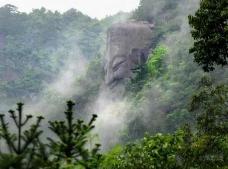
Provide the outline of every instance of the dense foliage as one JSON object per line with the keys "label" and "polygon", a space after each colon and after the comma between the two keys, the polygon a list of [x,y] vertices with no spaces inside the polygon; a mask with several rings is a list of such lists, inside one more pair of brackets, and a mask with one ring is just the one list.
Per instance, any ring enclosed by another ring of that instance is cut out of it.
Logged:
{"label": "dense foliage", "polygon": [[162,61],[164,60],[164,56],[167,55],[167,51],[166,47],[158,46],[160,47],[155,48],[151,55],[149,57],[146,65],[147,65],[148,70],[149,74],[151,77],[155,76],[159,76],[159,73],[162,72]]}
{"label": "dense foliage", "polygon": [[108,154],[106,158],[108,158],[109,162],[104,161],[101,168],[108,169],[129,169],[127,168],[136,169],[155,169],[153,168],[160,169],[176,169],[178,168],[175,159],[176,161],[176,153],[180,148],[181,137],[172,135],[166,135],[158,134],[154,136],[146,136],[141,140],[138,142],[126,145],[122,150],[112,156]]}
{"label": "dense foliage", "polygon": [[[225,84],[214,85],[212,80],[211,80],[212,73],[202,78],[199,76],[195,79],[202,79],[198,82],[199,86],[195,88],[195,94],[192,98],[190,109],[186,109],[192,114],[192,124],[197,124],[191,128],[187,125],[174,134],[158,134],[154,136],[147,136],[137,142],[125,146],[114,153],[112,151],[105,157],[110,161],[109,165],[105,159],[102,166],[107,169],[118,168],[122,169],[127,168],[135,168],[139,169],[150,168],[154,168],[197,169],[203,169],[207,168],[214,169],[224,169],[228,167],[227,159],[228,155],[227,142],[228,137],[227,133],[228,107],[228,93],[226,81]],[[210,53],[204,53],[201,55],[204,50],[212,51],[217,60],[221,56],[219,52],[215,52],[220,48],[221,50],[227,51],[227,44],[217,46],[210,46],[210,49],[202,48],[195,48],[195,52],[198,53],[203,63],[209,63],[212,58],[211,57]],[[200,24],[198,28],[203,28],[207,30],[207,32],[199,30],[201,33],[209,34],[214,31],[208,25],[212,20],[205,19],[198,17],[200,18],[195,18]],[[209,8],[212,16],[214,13],[225,14],[221,11],[226,8],[225,4],[216,3],[211,1],[213,8]],[[132,127],[143,125],[137,125],[139,122],[138,117],[129,128],[129,132],[135,132],[137,127],[132,130]],[[147,9],[149,1],[145,7],[141,7],[147,2],[142,0],[140,8],[143,9],[150,15]],[[210,1],[204,0],[201,3],[201,7],[206,7],[202,5]],[[202,37],[202,42],[206,41],[208,36]],[[195,39],[200,38],[196,34],[192,34]],[[221,21],[223,17],[217,17],[216,19]],[[153,82],[149,89],[153,89],[154,84]],[[223,37],[224,43],[227,39],[227,37]],[[166,79],[165,83],[169,83],[169,79]],[[166,68],[165,77],[168,74]],[[144,12],[144,19],[147,19],[145,14]],[[190,23],[193,19],[190,16]],[[206,65],[212,66],[215,63]],[[172,117],[173,112],[168,116]],[[157,78],[149,80],[159,80]],[[144,94],[140,94],[141,99]],[[174,122],[179,122],[176,118]],[[181,113],[177,114],[180,118]],[[200,13],[200,9],[196,14]],[[216,29],[218,25],[214,25]],[[223,56],[227,57],[227,53]],[[224,20],[221,22],[226,23]],[[141,73],[135,72],[140,75]],[[151,124],[150,127],[154,128]],[[215,7],[217,10],[213,10]],[[181,95],[180,92],[177,94]],[[139,133],[143,131],[142,129]]]}
{"label": "dense foliage", "polygon": [[201,65],[205,71],[214,70],[215,65],[219,65],[224,66],[228,64],[228,4],[227,0],[203,0],[200,4],[200,8],[195,14],[195,16],[189,16],[189,22],[193,29],[192,31],[192,35],[195,40],[194,45],[189,52],[194,53],[195,61]]}
{"label": "dense foliage", "polygon": [[144,86],[145,85],[149,85],[150,81],[155,77],[157,77],[161,74],[163,67],[162,68],[162,63],[164,60],[165,55],[167,54],[167,50],[166,47],[162,46],[159,46],[155,48],[153,52],[150,54],[146,63],[142,63],[132,70],[135,76],[132,78],[127,86],[127,91],[132,91],[130,92],[136,93],[140,91]]}
{"label": "dense foliage", "polygon": [[[145,132],[153,133],[160,132],[173,132],[182,125],[186,123],[192,123],[194,118],[192,113],[188,109],[192,94],[196,92],[200,80],[205,74],[195,62],[191,54],[189,54],[189,50],[194,42],[190,35],[190,28],[187,19],[189,14],[193,15],[199,5],[199,1],[195,0],[190,2],[185,0],[181,1],[154,1],[142,0],[139,7],[134,13],[134,17],[138,20],[144,20],[151,21],[147,18],[153,18],[154,29],[153,30],[154,37],[152,41],[152,54],[161,46],[166,47],[166,54],[157,60],[155,56],[149,57],[149,61],[158,60],[158,65],[155,70],[158,75],[150,76],[148,74],[147,66],[141,65],[135,70],[136,78],[131,81],[127,90],[129,89],[133,104],[129,114],[134,114],[136,119],[129,120],[128,131],[127,136],[129,139],[142,138]],[[227,73],[228,69],[224,68],[224,69],[219,68],[207,75],[211,77],[213,84],[227,83]],[[177,24],[177,29],[173,29],[173,24]],[[204,56],[206,63],[208,57]],[[210,34],[210,28],[208,28],[208,34]]]}
{"label": "dense foliage", "polygon": [[72,23],[70,20],[72,18],[77,19],[83,19],[85,23],[90,22],[90,18],[84,16],[79,12],[72,10],[67,12],[62,16],[57,12],[51,12],[43,8],[34,10],[31,14],[20,13],[15,6],[7,5],[0,8],[1,18],[0,22],[2,23],[0,29],[1,38],[0,57],[2,61],[1,64],[1,70],[0,74],[1,80],[1,97],[21,97],[26,96],[28,97],[38,92],[42,89],[44,83],[53,78],[53,73],[57,73],[59,68],[63,62],[61,61],[64,57],[66,60],[69,54],[63,53],[60,48],[63,44],[63,39],[67,37],[63,32],[66,26]]}
{"label": "dense foliage", "polygon": [[[193,11],[194,7],[190,6],[187,11],[179,7],[175,9],[176,13],[174,17],[167,22],[161,23],[161,25],[156,23],[153,32],[156,37],[154,38],[158,40],[158,42],[152,41],[153,46],[149,60],[147,63],[151,62],[151,67],[152,71],[150,75],[144,72],[148,72],[147,66],[143,66],[137,70],[138,75],[134,76],[139,80],[133,80],[129,88],[131,97],[133,101],[133,105],[130,112],[137,117],[129,122],[129,128],[128,135],[129,139],[142,138],[145,132],[153,133],[160,132],[166,132],[175,131],[182,124],[192,121],[192,116],[187,107],[192,94],[197,87],[197,84],[203,73],[196,64],[194,64],[191,55],[189,55],[189,49],[192,42],[188,30],[188,26],[186,20],[187,15]],[[175,23],[183,28],[168,30],[160,34],[163,36],[158,36],[161,30],[159,26],[170,27],[173,23]],[[149,7],[152,9],[153,5],[157,4],[157,10],[163,10],[159,8],[162,6],[157,0],[156,3],[145,5],[145,7],[138,7],[142,9]],[[189,5],[187,2],[183,1],[181,5]]]}
{"label": "dense foliage", "polygon": [[197,125],[196,129],[192,129],[187,125],[185,126],[174,134],[157,134],[154,136],[146,136],[142,139],[134,143],[129,144],[121,148],[119,147],[115,148],[106,155],[105,159],[101,165],[101,169],[129,169],[127,168],[136,169],[179,169],[226,169],[228,166],[227,159],[228,161],[228,135],[227,131],[228,125],[227,121],[228,117],[228,111],[227,107],[228,99],[228,90],[227,85],[213,86],[211,84],[207,78],[203,78],[201,82],[201,86],[197,94],[193,96],[191,107],[191,112],[194,112]]}
{"label": "dense foliage", "polygon": [[1,100],[5,102],[15,102],[22,98],[24,100],[34,99],[47,85],[54,81],[69,62],[78,62],[80,56],[81,57],[89,61],[104,51],[104,45],[106,29],[113,23],[123,19],[127,14],[121,14],[99,21],[91,18],[74,9],[70,9],[62,14],[50,11],[44,8],[39,9],[35,9],[30,13],[25,13],[18,11],[17,7],[10,5],[6,5],[0,8],[0,58],[1,62],[0,69],[0,92]]}
{"label": "dense foliage", "polygon": [[228,100],[228,84],[224,85],[214,86],[210,84],[210,81],[203,79],[202,81],[202,85],[199,90],[197,94],[193,96],[191,107],[191,110],[195,112],[197,120],[197,128],[198,130],[192,143],[191,149],[196,157],[192,159],[192,165],[198,166],[202,168],[208,168],[212,169],[221,168],[226,168],[228,165],[227,161],[228,159],[228,125],[227,121],[228,119],[228,110],[227,106]]}
{"label": "dense foliage", "polygon": [[[208,73],[204,71],[213,70],[216,65],[227,65],[227,2],[223,0],[202,0],[199,9],[193,17],[193,13],[199,1],[195,0],[191,3],[187,0],[141,0],[139,8],[133,12],[133,19],[147,21],[154,24],[154,37],[151,43],[152,50],[146,63],[138,66],[133,70],[134,76],[130,81],[126,89],[126,96],[130,104],[128,115],[131,119],[126,119],[126,130],[121,136],[122,145],[116,145],[113,149],[100,155],[99,151],[100,145],[89,139],[97,116],[93,115],[88,123],[74,118],[74,103],[70,101],[67,104],[67,109],[64,114],[65,120],[58,119],[49,121],[48,139],[46,139],[47,126],[41,127],[43,117],[38,117],[30,127],[26,128],[32,120],[32,116],[23,114],[23,104],[19,102],[17,111],[9,110],[10,118],[6,119],[4,115],[0,115],[1,124],[0,133],[1,148],[0,155],[0,169],[7,169],[129,169],[228,169],[228,104],[227,67]],[[3,100],[27,97],[31,98],[42,90],[43,84],[51,82],[54,75],[60,72],[65,60],[74,58],[76,54],[80,55],[89,60],[85,73],[73,80],[75,86],[84,86],[71,95],[77,101],[77,108],[84,113],[92,101],[96,100],[104,78],[103,61],[99,53],[105,48],[102,44],[105,30],[115,21],[117,17],[108,17],[101,21],[90,18],[73,9],[62,14],[49,11],[43,8],[34,10],[28,14],[19,12],[15,6],[7,5],[0,9],[0,33],[0,58],[2,62],[0,69],[0,95]],[[194,55],[197,62],[203,67],[203,72],[193,60],[193,56],[188,51],[194,42],[194,47],[190,50]],[[187,17],[190,13],[189,23],[193,28],[191,40]],[[53,99],[57,99],[59,95],[53,95]],[[9,124],[16,124],[15,128]],[[57,104],[55,109],[59,112]],[[121,13],[117,18],[122,17]]]}
{"label": "dense foliage", "polygon": [[140,3],[139,7],[137,8],[133,14],[133,18],[140,21],[140,20],[147,21],[155,25],[154,29],[155,29],[151,46],[155,47],[164,36],[166,33],[170,33],[174,31],[180,30],[180,25],[179,23],[180,21],[178,17],[179,13],[178,12],[178,6],[182,3],[181,0],[174,0],[170,1],[164,0],[156,1],[158,0],[141,0]]}

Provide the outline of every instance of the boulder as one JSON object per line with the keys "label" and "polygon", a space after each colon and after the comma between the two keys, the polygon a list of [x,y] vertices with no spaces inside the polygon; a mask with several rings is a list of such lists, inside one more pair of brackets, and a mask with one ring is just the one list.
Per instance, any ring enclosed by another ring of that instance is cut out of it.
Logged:
{"label": "boulder", "polygon": [[114,25],[108,30],[107,35],[107,46],[105,58],[105,84],[112,88],[116,86],[121,82],[132,77],[133,73],[132,74],[132,70],[138,65],[146,62],[150,48],[152,40],[153,31],[153,25],[146,22],[137,22],[132,21],[132,22],[119,23]]}

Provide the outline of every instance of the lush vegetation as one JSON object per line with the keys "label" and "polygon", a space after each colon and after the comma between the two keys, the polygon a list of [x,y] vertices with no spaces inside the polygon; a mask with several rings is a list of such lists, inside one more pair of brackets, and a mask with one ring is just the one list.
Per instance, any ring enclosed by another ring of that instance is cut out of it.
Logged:
{"label": "lush vegetation", "polygon": [[[64,63],[63,58],[68,60],[70,53],[66,51],[72,49],[73,46],[68,46],[73,43],[77,43],[77,39],[71,39],[66,36],[71,36],[72,30],[65,32],[66,28],[75,23],[82,23],[79,28],[75,29],[75,33],[82,29],[83,24],[87,25],[92,22],[90,18],[85,16],[76,10],[71,10],[61,15],[57,12],[54,13],[43,8],[35,10],[29,14],[19,12],[15,6],[7,5],[1,8],[0,7],[1,18],[0,22],[3,23],[0,28],[1,36],[1,41],[0,56],[2,61],[1,68],[1,97],[28,97],[42,90],[45,81],[47,83],[53,78],[53,74],[57,73]],[[90,44],[94,44],[93,40],[97,38],[89,39],[90,36],[85,37],[83,34],[82,37]],[[88,50],[84,55],[91,58],[91,54]],[[83,39],[79,41],[83,44]],[[67,44],[65,39],[69,40]],[[83,30],[82,35],[86,30]],[[96,32],[95,35],[100,34]],[[72,43],[69,43],[70,39]]]}
{"label": "lush vegetation", "polygon": [[228,39],[228,33],[227,22],[228,14],[227,7],[228,3],[226,0],[216,1],[212,1],[206,0],[208,1],[201,1],[200,5],[200,9],[196,12],[195,16],[189,16],[189,21],[190,25],[194,28],[192,31],[192,35],[195,40],[194,47],[189,52],[194,53],[195,61],[201,65],[205,71],[214,70],[214,65],[219,65],[223,66],[227,65],[228,55],[228,45],[227,47]]}
{"label": "lush vegetation", "polygon": [[[218,76],[217,69],[214,73],[206,74],[201,72],[188,58],[192,56],[187,54],[188,50],[186,47],[192,44],[185,38],[189,38],[188,34],[184,33],[179,34],[174,31],[173,35],[176,36],[180,35],[184,44],[180,46],[180,43],[171,42],[166,55],[166,61],[170,58],[173,60],[167,66],[161,56],[165,55],[165,50],[160,48],[156,48],[153,53],[157,57],[150,57],[147,64],[151,65],[151,69],[152,75],[156,72],[160,71],[160,76],[149,76],[148,66],[142,64],[135,70],[136,76],[131,82],[131,86],[135,87],[133,91],[130,87],[130,92],[137,96],[134,99],[137,106],[144,105],[138,102],[145,103],[145,100],[154,105],[150,107],[150,115],[146,114],[147,120],[142,120],[144,113],[147,109],[146,107],[132,108],[139,114],[137,118],[129,123],[128,137],[133,138],[141,138],[145,132],[155,133],[158,131],[167,131],[167,128],[161,128],[162,124],[166,124],[169,130],[174,127],[176,122],[179,126],[184,123],[188,124],[179,129],[173,134],[156,134],[151,136],[151,134],[145,136],[137,141],[123,146],[114,147],[112,151],[106,155],[101,167],[109,169],[120,168],[144,169],[145,168],[165,168],[169,169],[173,168],[178,169],[219,168],[224,169],[228,167],[227,159],[228,155],[227,142],[227,129],[228,111],[227,107],[228,95],[226,77],[219,76],[220,80],[215,81],[215,75]],[[222,22],[224,32],[228,24],[224,20],[227,7],[227,3],[207,0],[201,1],[200,9],[196,12],[196,16],[189,17],[190,23],[194,27],[193,34],[196,46],[199,38],[194,32],[202,33],[206,36],[199,37],[202,43],[208,38],[207,34],[221,38],[223,43],[227,40],[226,33],[219,31],[218,36],[210,33],[215,31],[209,27],[210,22]],[[203,67],[204,71],[213,70],[216,65],[222,62],[213,62],[213,57],[209,54],[213,53],[215,58],[223,57],[223,61],[226,61],[227,54],[221,55],[216,50],[223,51],[227,51],[227,43],[222,45],[213,46],[202,48],[195,46],[194,50],[195,58],[200,58],[200,61],[196,60],[199,64],[205,63]],[[142,0],[139,8],[136,12],[136,15],[152,22],[157,18],[153,18],[152,11],[154,4],[146,0]],[[155,115],[162,110],[168,112],[165,122],[160,120],[163,117]],[[203,10],[210,13],[215,21],[202,17],[199,13],[206,16]],[[182,85],[175,84],[175,89],[169,85],[174,83],[171,77],[175,79],[175,82],[182,82]],[[154,94],[155,89],[164,91],[162,96]],[[171,73],[178,73],[182,75],[183,71],[186,77],[182,76],[180,80],[177,74],[171,76]],[[167,93],[169,93],[171,88],[173,92],[179,93],[177,95],[173,94],[167,97]],[[154,125],[157,123],[152,120],[148,122],[148,118],[158,120],[159,125]],[[173,50],[179,51],[175,55],[168,53]],[[154,102],[154,98],[148,97],[149,94],[155,97],[157,102]],[[198,83],[189,85],[192,80]],[[170,107],[170,110],[164,110],[164,107]],[[220,19],[218,13],[224,15]],[[208,3],[214,7],[212,8],[208,7]],[[161,63],[157,68],[155,63]],[[161,40],[165,45],[167,41]],[[178,59],[178,65],[174,60]],[[209,10],[203,9],[207,6]],[[217,28],[218,23],[213,28]],[[222,71],[227,71],[225,67]],[[159,88],[154,87],[159,84]],[[196,22],[193,24],[193,18]],[[223,62],[225,66],[228,63]],[[156,106],[162,105],[162,108]],[[191,93],[195,93],[192,97]],[[170,100],[166,98],[172,97]],[[214,40],[213,42],[219,42]]]}
{"label": "lush vegetation", "polygon": [[[126,126],[125,131],[121,135],[120,143],[102,154],[99,150],[101,145],[92,140],[97,114],[89,118],[87,123],[79,117],[86,118],[84,114],[92,101],[97,99],[104,77],[102,52],[105,30],[117,20],[126,19],[125,13],[99,21],[92,19],[73,9],[62,14],[44,9],[37,9],[28,14],[19,12],[15,6],[9,5],[0,8],[0,32],[0,58],[2,62],[0,68],[0,82],[1,100],[11,101],[20,98],[32,98],[43,89],[45,84],[51,83],[55,74],[60,73],[65,60],[74,58],[75,54],[81,55],[89,61],[85,73],[73,80],[75,86],[84,86],[70,96],[77,100],[76,105],[79,112],[76,119],[74,112],[74,105],[72,101],[67,102],[67,109],[63,115],[64,121],[59,117],[47,123],[43,117],[39,116],[34,120],[32,115],[24,115],[23,104],[18,102],[16,111],[10,110],[7,117],[6,113],[0,115],[0,139],[1,143],[0,156],[0,169],[124,169],[228,169],[228,102],[227,55],[227,15],[228,3],[224,0],[201,0],[199,8],[195,13],[199,0],[191,3],[187,0],[141,0],[140,5],[134,12],[131,19],[147,21],[154,24],[152,49],[147,62],[133,69],[134,77],[130,79],[126,87],[126,96],[130,103],[128,114],[130,118],[125,120]],[[192,40],[187,20],[189,14],[189,23],[192,28]],[[52,98],[57,99],[57,95],[53,94]],[[57,105],[56,111],[60,111]],[[47,120],[48,115],[44,114]]]}
{"label": "lush vegetation", "polygon": [[167,53],[167,49],[163,46],[159,46],[155,48],[153,52],[150,54],[146,63],[142,63],[132,70],[134,74],[134,77],[132,78],[127,86],[127,91],[131,91],[132,93],[136,93],[140,91],[144,86],[145,85],[149,85],[150,81],[155,77],[159,77],[160,76],[162,71],[163,71],[162,62],[164,61],[164,57],[165,57]]}
{"label": "lush vegetation", "polygon": [[[194,1],[190,4],[189,1],[174,1],[170,2],[166,1],[155,1],[141,0],[139,8],[135,11],[133,16],[139,20],[145,20],[154,23],[154,37],[152,43],[153,47],[148,62],[144,65],[139,65],[139,67],[134,70],[136,74],[134,78],[131,80],[128,88],[130,97],[133,103],[130,111],[130,115],[134,114],[135,118],[128,121],[128,125],[127,140],[131,140],[137,138],[142,138],[145,133],[148,132],[152,134],[159,132],[173,132],[185,123],[192,123],[194,120],[194,116],[188,109],[192,95],[197,92],[200,81],[205,75],[210,77],[213,84],[218,84],[227,83],[227,68],[222,69],[216,65],[214,71],[206,73],[193,61],[196,53],[190,54],[189,49],[199,40],[191,37],[189,24],[187,19],[189,14],[190,14],[199,20],[203,18],[197,16],[197,13],[205,8],[203,7],[196,11],[199,1]],[[197,27],[192,26],[192,31],[206,32],[200,29],[204,28],[210,33],[210,27]],[[223,5],[219,4],[217,10],[225,11],[227,4]],[[151,64],[151,68],[154,75],[149,75],[148,68],[149,61]],[[203,61],[207,62],[207,54],[201,55],[205,57]],[[226,50],[227,45],[222,47],[221,50]],[[202,23],[212,21],[204,19]],[[222,34],[221,39],[227,39]],[[215,5],[212,1],[207,1]],[[157,66],[153,63],[157,62]],[[210,47],[211,51],[214,48]],[[124,141],[126,138],[124,135]],[[191,19],[189,21],[191,24]],[[209,56],[209,61],[211,57]]]}
{"label": "lush vegetation", "polygon": [[75,65],[83,59],[89,61],[100,55],[105,50],[105,34],[107,29],[110,25],[127,17],[128,14],[120,13],[115,16],[99,21],[91,18],[74,9],[70,9],[62,14],[50,11],[44,8],[39,9],[35,9],[30,13],[21,13],[14,5],[7,5],[0,8],[0,58],[1,62],[0,69],[0,90],[1,102],[6,102],[1,105],[9,103],[9,105],[21,100],[25,101],[29,100],[33,100],[51,83],[57,78],[56,76],[62,72],[69,63],[75,62]]}
{"label": "lush vegetation", "polygon": [[227,85],[213,86],[208,78],[202,78],[200,89],[197,94],[193,96],[190,108],[191,112],[195,114],[196,128],[193,128],[188,125],[186,125],[173,134],[162,134],[160,133],[153,136],[146,135],[144,138],[134,143],[127,144],[127,146],[114,148],[111,152],[107,154],[101,168],[108,169],[112,169],[116,168],[121,169],[125,169],[129,168],[134,169],[190,169],[207,169],[205,168],[214,169],[226,169],[228,166],[227,162],[228,154],[228,135],[227,131],[228,127],[227,123],[228,115],[227,103],[228,99],[228,90]]}

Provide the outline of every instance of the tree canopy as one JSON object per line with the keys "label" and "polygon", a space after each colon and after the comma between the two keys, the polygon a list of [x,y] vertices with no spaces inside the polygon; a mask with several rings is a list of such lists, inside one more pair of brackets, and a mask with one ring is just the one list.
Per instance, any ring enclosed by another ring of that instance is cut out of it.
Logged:
{"label": "tree canopy", "polygon": [[193,29],[191,33],[194,40],[194,46],[189,51],[194,54],[195,60],[205,71],[209,71],[214,70],[215,66],[218,65],[224,66],[228,64],[228,0],[201,0],[200,7],[193,17],[191,14],[189,17],[189,22]]}

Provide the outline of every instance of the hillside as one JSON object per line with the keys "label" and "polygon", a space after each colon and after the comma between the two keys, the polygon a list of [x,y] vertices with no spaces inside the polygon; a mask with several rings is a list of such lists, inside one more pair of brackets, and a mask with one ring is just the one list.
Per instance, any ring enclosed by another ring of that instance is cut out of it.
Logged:
{"label": "hillside", "polygon": [[[107,29],[111,24],[127,17],[127,14],[117,14],[116,16],[110,17],[101,21],[96,20],[84,15],[80,12],[74,9],[69,10],[62,14],[58,12],[51,12],[44,8],[34,10],[28,14],[18,11],[16,6],[11,5],[7,5],[0,8],[0,39],[1,43],[0,50],[0,57],[1,61],[0,76],[1,81],[0,86],[1,99],[2,105],[9,104],[13,104],[20,100],[22,101],[35,100],[41,92],[47,88],[50,83],[54,83],[64,71],[68,72],[69,62],[73,63],[72,67],[78,67],[82,62],[86,68],[87,62],[88,62],[97,56],[102,54],[105,48],[105,33]],[[83,71],[78,68],[76,68],[72,71]]]}
{"label": "hillside", "polygon": [[[29,13],[19,12],[16,6],[8,5],[0,7],[0,110],[4,114],[0,114],[0,169],[175,169],[227,169],[227,139],[228,102],[227,33],[228,3],[224,0],[171,0],[141,0],[138,8],[130,13],[121,13],[98,20],[85,15],[76,9],[71,9],[63,13],[49,11],[45,8],[35,9]],[[18,102],[16,111],[10,109]],[[30,120],[34,116],[38,116],[36,120]],[[28,127],[33,121],[34,125]]]}

